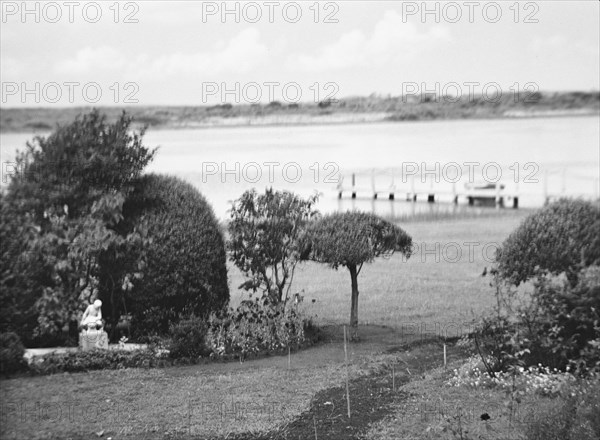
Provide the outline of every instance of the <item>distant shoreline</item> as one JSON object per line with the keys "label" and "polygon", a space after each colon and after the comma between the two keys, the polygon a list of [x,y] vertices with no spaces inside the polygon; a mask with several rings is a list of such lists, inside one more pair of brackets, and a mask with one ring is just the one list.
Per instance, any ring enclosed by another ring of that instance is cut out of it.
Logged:
{"label": "distant shoreline", "polygon": [[[505,99],[501,102],[492,102],[479,98],[468,101],[449,102],[419,101],[386,97],[350,98],[333,102],[294,104],[283,104],[278,102],[250,105],[178,106],[98,107],[109,121],[115,120],[124,110],[133,117],[136,128],[146,126],[153,130],[165,130],[219,128],[325,125],[362,124],[388,122],[406,122],[452,120],[512,119],[589,116],[600,116],[600,93],[565,92],[549,94],[539,94],[534,101]],[[63,125],[71,122],[79,115],[89,112],[92,107],[68,107],[64,108],[0,108],[0,133],[29,134],[52,131],[57,124]]]}

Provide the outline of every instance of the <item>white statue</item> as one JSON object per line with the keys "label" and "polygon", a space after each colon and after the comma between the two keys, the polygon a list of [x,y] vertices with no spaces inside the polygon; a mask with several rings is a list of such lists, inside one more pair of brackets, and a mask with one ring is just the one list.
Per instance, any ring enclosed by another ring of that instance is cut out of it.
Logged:
{"label": "white statue", "polygon": [[102,317],[102,313],[101,309],[102,303],[100,300],[95,300],[94,303],[89,305],[85,311],[82,318],[81,325],[82,328],[88,330],[95,328],[96,330],[100,330],[103,326]]}
{"label": "white statue", "polygon": [[97,300],[88,306],[83,315],[80,326],[82,330],[80,334],[79,343],[80,347],[85,350],[93,348],[99,348],[108,349],[108,335],[103,329],[103,325],[101,308],[102,304],[101,300]]}

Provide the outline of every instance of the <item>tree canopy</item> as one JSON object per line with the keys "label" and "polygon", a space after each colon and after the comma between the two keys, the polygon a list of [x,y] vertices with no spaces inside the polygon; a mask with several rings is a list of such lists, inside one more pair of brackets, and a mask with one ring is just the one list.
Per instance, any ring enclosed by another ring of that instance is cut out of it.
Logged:
{"label": "tree canopy", "polygon": [[315,261],[327,264],[336,269],[340,266],[347,267],[351,276],[352,298],[350,324],[354,329],[354,336],[356,336],[356,328],[358,324],[358,285],[357,278],[364,264],[372,262],[375,258],[390,256],[397,251],[408,257],[411,255],[412,239],[404,230],[374,214],[359,212],[346,212],[328,215],[314,222],[308,227],[304,240],[304,245],[309,253],[309,258]]}
{"label": "tree canopy", "polygon": [[600,208],[595,204],[581,200],[561,199],[528,216],[521,224],[504,242],[497,255],[498,271],[503,278],[517,285],[543,273],[558,274],[565,272],[572,282],[576,284],[577,274],[581,268],[600,263]]}
{"label": "tree canopy", "polygon": [[229,235],[228,247],[231,260],[248,279],[239,287],[254,292],[262,290],[275,304],[287,298],[297,263],[301,260],[300,238],[305,225],[318,214],[314,207],[317,195],[304,199],[288,191],[274,191],[268,188],[264,194],[259,194],[254,190],[247,191],[237,200],[233,204],[231,211],[231,220],[228,227]]}
{"label": "tree canopy", "polygon": [[146,165],[152,160],[156,152],[142,145],[144,130],[137,132],[131,130],[132,118],[124,113],[113,123],[108,123],[105,117],[95,110],[78,118],[70,124],[58,127],[48,137],[38,136],[26,144],[26,149],[16,155],[16,173],[10,182],[7,199],[15,203],[21,211],[35,213],[36,219],[41,220],[45,214],[52,212],[58,215],[65,215],[64,206],[67,206],[69,216],[75,218],[88,213],[92,204],[106,193],[122,192],[125,196],[130,192],[133,183],[141,174]]}

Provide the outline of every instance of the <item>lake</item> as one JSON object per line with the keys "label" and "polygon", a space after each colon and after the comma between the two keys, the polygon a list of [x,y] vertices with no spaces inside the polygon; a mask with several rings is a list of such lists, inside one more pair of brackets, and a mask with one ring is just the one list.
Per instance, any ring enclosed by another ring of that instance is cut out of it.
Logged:
{"label": "lake", "polygon": [[[144,140],[148,146],[160,146],[156,159],[149,167],[150,171],[177,175],[192,183],[207,197],[219,218],[226,218],[230,200],[237,198],[244,190],[255,187],[261,192],[266,187],[291,190],[306,196],[317,191],[322,193],[318,208],[324,212],[352,208],[374,210],[381,215],[395,215],[436,210],[458,210],[449,203],[453,188],[460,192],[466,183],[488,183],[498,181],[506,186],[507,191],[519,191],[519,206],[530,207],[541,206],[545,194],[598,197],[600,128],[599,117],[587,117],[475,120],[297,126],[275,126],[162,130],[149,130]],[[2,162],[11,161],[15,148],[21,148],[32,134],[0,134]],[[434,191],[441,202],[434,206],[425,202],[409,203],[405,202],[406,192],[420,192]],[[358,199],[350,200],[347,193],[341,201],[337,197],[337,182],[343,176],[343,187],[349,187],[354,172]],[[395,202],[387,201],[390,185],[395,185]],[[377,189],[382,192],[377,201],[372,200],[373,179]]]}

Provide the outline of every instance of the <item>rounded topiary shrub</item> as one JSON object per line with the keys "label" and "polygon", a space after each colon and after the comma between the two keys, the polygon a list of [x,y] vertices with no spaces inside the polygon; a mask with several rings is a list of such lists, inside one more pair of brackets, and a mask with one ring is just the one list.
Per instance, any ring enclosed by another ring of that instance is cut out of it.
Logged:
{"label": "rounded topiary shrub", "polygon": [[26,363],[24,359],[25,349],[18,335],[13,332],[7,332],[5,333],[0,333],[0,374],[5,375],[11,374],[26,368]]}
{"label": "rounded topiary shrub", "polygon": [[169,353],[170,357],[175,359],[184,358],[195,359],[201,356],[209,355],[209,351],[206,344],[207,325],[202,319],[192,316],[171,325],[170,330],[170,336]]}
{"label": "rounded topiary shrub", "polygon": [[150,174],[140,179],[132,195],[124,207],[124,215],[128,222],[146,229],[149,241],[144,247],[146,265],[143,277],[134,281],[132,290],[127,295],[128,311],[132,318],[132,330],[135,336],[167,333],[171,324],[179,321],[180,317],[193,315],[203,318],[226,305],[230,299],[227,281],[226,256],[223,235],[211,207],[200,193],[190,184],[176,177]]}
{"label": "rounded topiary shrub", "polygon": [[598,204],[576,199],[561,199],[528,216],[514,232],[505,240],[498,254],[498,268],[501,276],[515,284],[519,284],[544,273],[557,274],[565,272],[573,284],[577,282],[577,275],[581,268],[600,263],[600,210]]}

